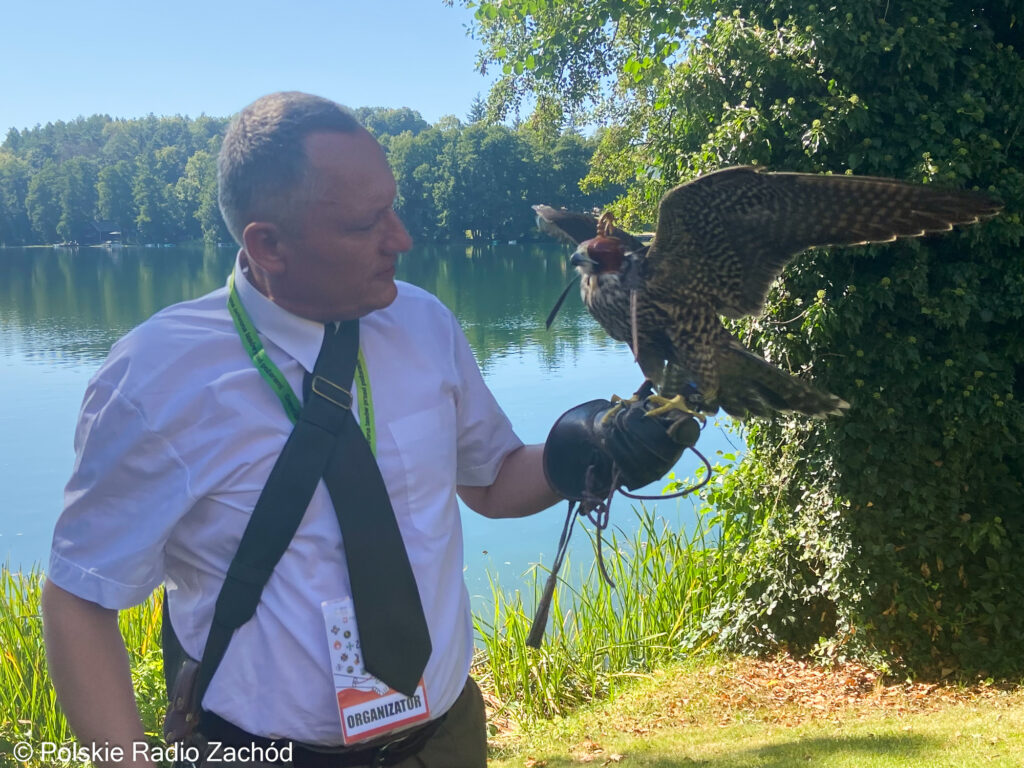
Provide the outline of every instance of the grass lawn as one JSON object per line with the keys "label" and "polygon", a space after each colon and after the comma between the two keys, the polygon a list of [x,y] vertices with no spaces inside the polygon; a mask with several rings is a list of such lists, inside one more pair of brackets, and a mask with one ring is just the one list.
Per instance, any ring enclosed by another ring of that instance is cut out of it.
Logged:
{"label": "grass lawn", "polygon": [[494,712],[491,767],[530,768],[588,765],[656,766],[706,766],[710,768],[781,768],[788,766],[864,767],[868,768],[989,766],[1024,767],[1024,687],[1011,690],[985,685],[963,686],[884,682],[865,668],[850,663],[827,670],[785,658],[767,661],[748,659],[674,666],[641,680],[614,701],[585,707],[572,715],[523,729],[501,719],[500,711]]}

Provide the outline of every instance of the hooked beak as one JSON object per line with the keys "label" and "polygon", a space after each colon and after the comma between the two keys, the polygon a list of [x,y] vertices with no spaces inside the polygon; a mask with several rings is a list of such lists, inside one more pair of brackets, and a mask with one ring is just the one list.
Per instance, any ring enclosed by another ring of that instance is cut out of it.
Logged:
{"label": "hooked beak", "polygon": [[580,267],[585,264],[591,267],[596,267],[596,262],[590,258],[585,247],[581,245],[572,255],[570,258],[570,264],[575,267]]}

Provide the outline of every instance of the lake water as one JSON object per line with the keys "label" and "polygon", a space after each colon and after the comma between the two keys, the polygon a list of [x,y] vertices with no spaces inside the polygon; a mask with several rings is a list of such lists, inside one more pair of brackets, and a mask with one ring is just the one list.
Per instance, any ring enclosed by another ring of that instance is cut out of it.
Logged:
{"label": "lake water", "polygon": [[[0,506],[0,560],[20,569],[47,562],[51,531],[61,508],[63,487],[72,469],[74,428],[84,388],[116,339],[162,307],[203,294],[223,285],[234,259],[234,249],[209,247],[125,248],[113,251],[85,247],[76,253],[61,249],[0,249],[0,483],[4,501]],[[544,319],[571,274],[564,249],[555,245],[507,245],[473,249],[463,246],[418,247],[400,259],[399,277],[433,292],[456,313],[479,361],[484,376],[524,442],[542,442],[555,419],[569,407],[594,398],[630,394],[643,380],[627,347],[609,339],[584,310],[574,289],[550,332],[544,329]],[[464,510],[466,573],[471,595],[487,594],[489,574],[507,588],[519,587],[532,562],[551,562],[564,518],[565,504],[524,520],[490,521]],[[716,425],[709,425],[698,445],[706,455],[735,450],[736,438]],[[688,502],[665,501],[657,509],[672,526],[687,525],[693,516]],[[628,500],[621,498],[614,504],[612,522],[631,531],[635,521]],[[569,558],[579,564],[590,559],[588,539],[577,530]],[[677,475],[690,476],[700,462],[688,452],[675,469]],[[663,482],[648,490],[658,493]]]}

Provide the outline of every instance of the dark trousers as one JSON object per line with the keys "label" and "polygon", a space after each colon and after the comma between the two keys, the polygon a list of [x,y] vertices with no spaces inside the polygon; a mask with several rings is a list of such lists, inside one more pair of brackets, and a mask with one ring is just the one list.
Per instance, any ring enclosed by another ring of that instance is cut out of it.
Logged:
{"label": "dark trousers", "polygon": [[397,764],[395,768],[485,768],[487,760],[486,719],[484,704],[480,690],[472,678],[468,678],[466,685],[437,732],[430,738],[418,754]]}
{"label": "dark trousers", "polygon": [[[397,763],[388,763],[395,768],[485,768],[487,752],[485,707],[480,690],[472,678],[468,678],[463,691],[446,714],[440,726],[417,753]],[[282,765],[286,768],[293,768],[291,763],[277,765],[257,762],[212,762],[204,763],[203,768],[278,768]],[[371,763],[365,763],[366,768],[371,768]]]}

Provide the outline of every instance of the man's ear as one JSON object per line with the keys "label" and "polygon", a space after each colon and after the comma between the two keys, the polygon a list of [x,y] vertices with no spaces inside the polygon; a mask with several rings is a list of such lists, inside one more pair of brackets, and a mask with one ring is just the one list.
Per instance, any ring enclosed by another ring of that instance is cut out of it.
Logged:
{"label": "man's ear", "polygon": [[250,261],[266,274],[276,276],[284,273],[287,266],[287,252],[282,240],[280,228],[274,222],[249,222],[243,231],[243,245]]}

